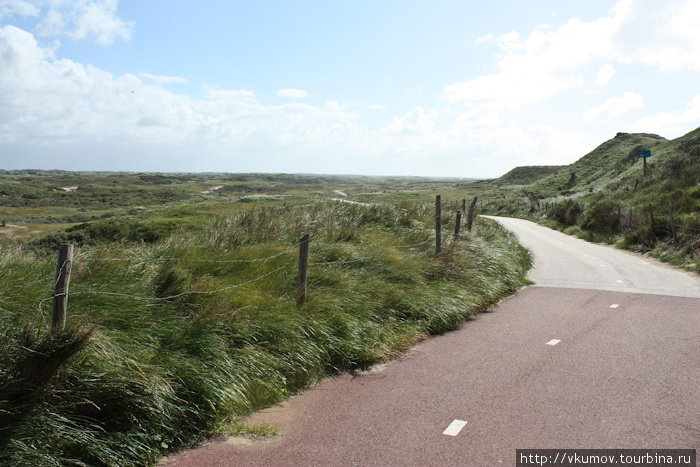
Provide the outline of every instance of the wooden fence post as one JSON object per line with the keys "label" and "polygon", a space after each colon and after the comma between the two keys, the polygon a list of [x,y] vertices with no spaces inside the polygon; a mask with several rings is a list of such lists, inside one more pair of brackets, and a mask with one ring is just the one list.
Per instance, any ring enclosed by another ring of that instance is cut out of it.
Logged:
{"label": "wooden fence post", "polygon": [[72,265],[73,249],[73,245],[69,244],[64,244],[59,247],[57,267],[54,295],[54,306],[52,318],[52,332],[59,332],[65,330],[67,305],[69,286]]}
{"label": "wooden fence post", "polygon": [[435,210],[435,221],[436,243],[436,256],[438,256],[441,250],[441,195],[436,195]]}
{"label": "wooden fence post", "polygon": [[461,210],[462,212],[466,212],[466,199],[462,199],[462,203]]}
{"label": "wooden fence post", "polygon": [[669,209],[670,221],[671,232],[674,243],[677,243],[677,238],[674,220],[673,209],[672,205],[673,204],[669,203],[668,208]]}
{"label": "wooden fence post", "polygon": [[467,218],[467,229],[470,233],[471,232],[475,210],[477,201],[477,197],[475,196],[471,204],[470,205]]}
{"label": "wooden fence post", "polygon": [[458,237],[460,229],[461,219],[461,211],[457,209],[456,216],[455,232],[454,235],[455,239]]}
{"label": "wooden fence post", "polygon": [[297,297],[296,302],[298,306],[302,305],[306,299],[307,277],[309,244],[309,234],[305,234],[300,238],[299,251],[298,273],[297,282]]}

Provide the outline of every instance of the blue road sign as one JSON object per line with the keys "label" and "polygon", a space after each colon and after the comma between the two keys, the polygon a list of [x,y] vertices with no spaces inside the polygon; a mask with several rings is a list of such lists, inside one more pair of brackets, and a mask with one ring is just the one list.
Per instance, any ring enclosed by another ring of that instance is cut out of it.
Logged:
{"label": "blue road sign", "polygon": [[651,151],[649,150],[641,150],[643,151],[639,151],[637,157],[640,158],[644,158],[651,157]]}

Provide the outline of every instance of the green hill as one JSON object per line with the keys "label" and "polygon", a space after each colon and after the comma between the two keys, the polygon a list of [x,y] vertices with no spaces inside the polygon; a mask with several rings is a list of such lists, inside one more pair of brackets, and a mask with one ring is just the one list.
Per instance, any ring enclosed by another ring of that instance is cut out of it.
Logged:
{"label": "green hill", "polygon": [[[673,140],[667,140],[656,135],[620,133],[591,152],[567,167],[534,182],[522,189],[545,203],[546,211],[529,214],[588,239],[616,243],[625,248],[650,252],[661,259],[700,272],[700,127],[683,136]],[[645,175],[642,161],[636,155],[642,149],[651,151]]]}
{"label": "green hill", "polygon": [[616,179],[623,171],[634,167],[637,160],[637,152],[642,149],[652,150],[653,155],[669,141],[657,135],[618,133],[614,138],[605,142],[589,153],[570,165],[546,177],[541,178],[534,183],[531,188],[543,197],[566,195],[581,191],[590,191]]}
{"label": "green hill", "polygon": [[555,174],[560,170],[565,168],[568,166],[521,166],[511,170],[494,181],[499,185],[529,185],[547,176]]}

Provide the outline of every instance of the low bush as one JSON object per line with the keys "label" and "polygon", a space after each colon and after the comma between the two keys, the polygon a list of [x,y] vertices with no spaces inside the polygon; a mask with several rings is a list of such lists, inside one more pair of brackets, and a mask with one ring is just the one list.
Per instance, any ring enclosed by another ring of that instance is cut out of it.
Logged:
{"label": "low bush", "polygon": [[618,231],[620,227],[620,220],[621,218],[620,207],[611,201],[597,201],[585,211],[581,224],[581,228],[597,233],[612,233]]}
{"label": "low bush", "polygon": [[569,200],[567,201],[554,204],[554,206],[548,210],[547,217],[565,226],[572,226],[576,224],[581,211],[580,206],[576,203]]}
{"label": "low bush", "polygon": [[657,244],[657,238],[652,228],[648,226],[643,226],[625,234],[623,238],[622,247],[630,249],[635,248],[640,246],[647,249],[652,248]]}

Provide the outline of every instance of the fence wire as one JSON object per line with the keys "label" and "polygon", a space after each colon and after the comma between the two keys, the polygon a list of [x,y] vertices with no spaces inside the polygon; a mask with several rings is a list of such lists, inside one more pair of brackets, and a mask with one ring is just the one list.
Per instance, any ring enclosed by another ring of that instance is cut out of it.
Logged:
{"label": "fence wire", "polygon": [[74,258],[83,262],[98,262],[102,261],[107,262],[125,262],[134,261],[157,262],[172,262],[217,263],[246,263],[265,262],[296,250],[291,248],[286,250],[264,258],[246,259],[217,260],[199,259],[192,259],[172,257],[164,257],[152,258],[140,257],[118,258],[84,258],[77,256]]}
{"label": "fence wire", "polygon": [[93,291],[94,290],[87,291],[71,292],[54,294],[41,300],[38,304],[38,310],[45,325],[46,323],[44,316],[42,306],[44,302],[63,296],[70,297],[74,296],[97,295],[127,298],[144,301],[168,301],[182,296],[199,294],[200,295],[209,295],[218,293],[240,287],[260,280],[288,267],[289,266],[285,265],[254,278],[243,282],[212,290],[204,291],[186,291],[168,296],[162,297],[153,297],[139,296],[130,294],[115,292]]}

